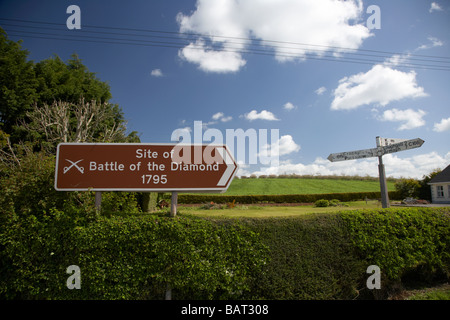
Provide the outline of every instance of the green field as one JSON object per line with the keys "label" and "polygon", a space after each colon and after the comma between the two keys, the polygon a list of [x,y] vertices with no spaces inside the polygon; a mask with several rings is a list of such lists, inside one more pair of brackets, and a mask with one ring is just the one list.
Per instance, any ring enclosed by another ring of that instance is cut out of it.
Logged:
{"label": "green field", "polygon": [[214,217],[243,217],[256,218],[279,217],[301,216],[302,215],[335,212],[345,210],[370,209],[377,209],[381,208],[381,204],[377,201],[354,201],[352,202],[344,203],[345,206],[331,207],[316,207],[313,205],[285,206],[268,206],[246,205],[238,205],[230,210],[226,205],[220,206],[222,209],[205,209],[201,207],[185,207],[181,205],[178,210],[180,214],[192,214],[197,216]]}
{"label": "green field", "polygon": [[[369,180],[331,179],[309,178],[263,178],[241,179],[235,178],[224,195],[271,195],[294,194],[313,194],[336,193],[367,192],[375,192],[380,191],[380,186],[378,180]],[[387,181],[388,191],[395,191],[394,181]]]}

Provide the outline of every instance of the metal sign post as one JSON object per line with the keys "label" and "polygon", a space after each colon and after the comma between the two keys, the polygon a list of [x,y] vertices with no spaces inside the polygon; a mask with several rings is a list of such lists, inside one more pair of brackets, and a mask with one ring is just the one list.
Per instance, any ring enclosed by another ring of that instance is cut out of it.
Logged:
{"label": "metal sign post", "polygon": [[425,141],[419,138],[408,140],[384,138],[376,137],[377,148],[338,153],[333,153],[328,156],[328,160],[332,162],[350,160],[373,157],[378,157],[379,161],[379,176],[382,206],[384,208],[389,208],[389,200],[384,166],[382,156],[386,154],[402,151],[411,149],[421,147],[424,142]]}
{"label": "metal sign post", "polygon": [[177,207],[178,197],[178,193],[175,191],[173,191],[171,197],[171,208],[170,215],[171,217],[175,217],[177,213]]}
{"label": "metal sign post", "polygon": [[[380,188],[381,196],[382,208],[388,208],[390,207],[389,198],[386,179],[385,170],[382,158],[382,154],[381,150],[378,154],[379,163],[378,167],[379,171],[379,176]],[[380,137],[376,137],[377,148],[381,148],[381,141]]]}

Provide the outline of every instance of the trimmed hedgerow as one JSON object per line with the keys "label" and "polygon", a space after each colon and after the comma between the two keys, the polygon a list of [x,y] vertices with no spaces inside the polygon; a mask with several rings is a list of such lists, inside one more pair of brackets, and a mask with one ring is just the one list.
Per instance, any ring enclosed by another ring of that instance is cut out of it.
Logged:
{"label": "trimmed hedgerow", "polygon": [[[280,195],[246,195],[238,196],[216,195],[208,195],[182,194],[178,195],[178,204],[185,204],[208,203],[212,202],[220,204],[231,203],[234,199],[236,203],[243,204],[249,204],[265,202],[274,203],[313,203],[320,199],[331,200],[335,199],[344,202],[368,199],[380,199],[381,197],[380,192],[360,192],[356,193],[341,193],[319,194],[302,194]],[[400,200],[398,192],[392,190],[389,194],[389,198],[392,200]]]}
{"label": "trimmed hedgerow", "polygon": [[438,271],[450,276],[450,209],[408,208],[401,209],[388,209],[342,212],[340,215],[345,222],[353,244],[359,251],[361,256],[372,264],[378,265],[388,278],[395,280],[414,270],[425,269],[431,274]]}
{"label": "trimmed hedgerow", "polygon": [[313,299],[318,300],[327,299],[352,299],[358,296],[357,291],[361,282],[361,277],[366,267],[366,262],[359,259],[339,216],[335,214],[316,214],[303,217],[256,219],[247,219],[246,221],[254,231],[260,234],[261,241],[269,248],[269,261],[253,283],[251,299],[265,299],[284,300]]}
{"label": "trimmed hedgerow", "polygon": [[[269,262],[255,282],[253,288],[254,298],[283,299],[342,299],[367,298],[384,298],[406,283],[421,281],[426,283],[439,278],[449,281],[450,275],[450,210],[431,208],[393,208],[374,210],[346,211],[328,214],[316,214],[293,218],[245,219],[254,231],[260,234],[261,240],[270,250]],[[369,276],[366,272],[369,265],[378,265],[381,270],[381,290],[368,290],[365,282]]]}
{"label": "trimmed hedgerow", "polygon": [[[0,228],[0,297],[8,299],[163,299],[167,284],[172,288],[173,299],[325,299],[384,298],[391,288],[412,279],[431,279],[438,275],[448,280],[450,276],[450,209],[421,208],[361,210],[283,218],[197,218],[189,215],[173,218],[147,214],[98,216],[85,212],[83,208],[68,207],[64,212],[55,209],[37,218],[31,215],[13,215]],[[382,276],[381,291],[366,289],[366,270],[369,265],[380,266]],[[81,289],[69,290],[66,285],[68,265],[78,265],[81,270]]]}
{"label": "trimmed hedgerow", "polygon": [[[261,245],[255,233],[236,223],[219,227],[215,224],[203,219],[178,217],[173,218],[144,215],[138,216],[121,216],[101,217],[87,223],[75,223],[62,213],[54,212],[54,216],[46,221],[40,221],[32,217],[11,222],[0,236],[0,244],[5,248],[0,255],[2,266],[0,281],[0,295],[6,298],[23,299],[163,299],[166,286],[171,286],[175,299],[216,298],[239,298],[249,287],[248,280],[250,272],[256,272],[265,262],[265,247]],[[81,290],[69,290],[66,285],[67,274],[65,269],[71,265],[78,265],[81,270]]]}

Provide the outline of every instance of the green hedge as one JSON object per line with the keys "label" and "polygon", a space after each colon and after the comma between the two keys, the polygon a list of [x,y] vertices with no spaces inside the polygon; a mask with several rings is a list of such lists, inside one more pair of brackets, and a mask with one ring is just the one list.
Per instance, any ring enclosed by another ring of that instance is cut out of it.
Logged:
{"label": "green hedge", "polygon": [[[172,218],[147,214],[109,217],[81,216],[81,212],[61,212],[54,209],[41,220],[31,216],[14,216],[3,225],[0,235],[0,297],[8,299],[163,299],[167,283],[173,288],[173,299],[332,299],[385,298],[389,291],[406,281],[421,279],[429,280],[436,276],[450,278],[450,209],[403,209],[386,209],[342,212],[326,214],[314,214],[291,218],[197,218],[189,215]],[[365,284],[367,267],[374,264],[380,267],[382,275],[382,290],[368,290]],[[81,270],[81,290],[69,290],[66,286],[67,275],[66,268],[70,265],[78,265]]]}
{"label": "green hedge", "polygon": [[429,275],[440,272],[450,277],[450,209],[411,208],[402,209],[386,209],[366,211],[344,212],[340,214],[346,225],[353,244],[364,258],[372,264],[378,265],[388,278],[394,280],[399,279],[413,271],[422,271],[425,275]]}
{"label": "green hedge", "polygon": [[[440,278],[447,282],[450,277],[450,209],[411,208],[403,209],[392,208],[378,210],[344,211],[334,214],[308,215],[302,218],[245,219],[252,229],[260,235],[261,241],[270,248],[269,262],[256,280],[252,289],[255,298],[280,299],[325,299],[386,298],[391,293],[405,285],[418,282],[429,283]],[[365,282],[369,276],[366,272],[369,265],[378,265],[381,270],[381,290],[368,290]]]}
{"label": "green hedge", "polygon": [[[121,216],[103,217],[84,224],[74,223],[62,213],[57,213],[47,221],[39,221],[32,217],[11,222],[0,236],[0,244],[3,248],[1,255],[0,295],[9,299],[163,299],[167,285],[171,286],[174,299],[212,299],[241,297],[249,288],[248,282],[265,262],[265,248],[254,233],[236,223],[219,226],[209,221],[202,219],[178,217],[174,219],[147,215],[122,217]],[[81,290],[69,290],[66,285],[67,277],[66,268],[71,265],[78,265],[81,270]]]}
{"label": "green hedge", "polygon": [[[189,204],[208,203],[212,202],[222,204],[228,203],[234,200],[236,203],[245,204],[250,204],[266,202],[271,203],[313,203],[318,200],[323,199],[329,200],[336,199],[344,202],[368,199],[381,199],[381,195],[380,192],[360,192],[356,193],[340,193],[318,194],[301,194],[279,195],[247,195],[239,196],[217,195],[208,195],[182,194],[178,195],[178,204]],[[390,200],[401,200],[401,199],[397,191],[390,191],[389,196]]]}

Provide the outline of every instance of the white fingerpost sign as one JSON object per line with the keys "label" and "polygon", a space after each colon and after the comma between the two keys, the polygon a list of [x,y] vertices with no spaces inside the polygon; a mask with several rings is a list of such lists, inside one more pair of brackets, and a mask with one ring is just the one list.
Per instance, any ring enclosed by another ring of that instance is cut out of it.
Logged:
{"label": "white fingerpost sign", "polygon": [[328,160],[332,162],[350,160],[372,157],[379,157],[379,172],[380,188],[383,208],[389,208],[389,202],[384,165],[382,161],[382,155],[411,149],[421,147],[424,142],[425,141],[419,138],[407,140],[401,139],[397,139],[376,137],[377,148],[373,148],[347,152],[335,153],[329,155]]}

